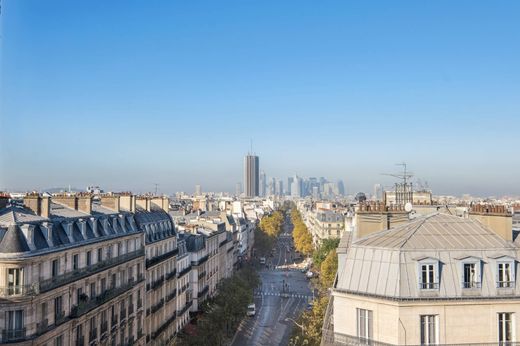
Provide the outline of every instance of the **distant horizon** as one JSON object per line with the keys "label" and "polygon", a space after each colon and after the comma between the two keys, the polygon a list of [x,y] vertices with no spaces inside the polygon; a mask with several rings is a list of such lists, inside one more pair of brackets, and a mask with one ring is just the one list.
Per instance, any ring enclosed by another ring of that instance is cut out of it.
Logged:
{"label": "distant horizon", "polygon": [[509,0],[493,3],[480,1],[390,2],[300,1],[296,2],[256,1],[139,2],[3,0],[0,18],[0,188],[32,190],[64,185],[83,186],[98,184],[109,190],[155,191],[155,183],[162,192],[192,191],[197,183],[205,190],[234,192],[236,183],[243,181],[242,157],[251,149],[260,157],[260,167],[268,176],[284,179],[294,174],[344,180],[346,193],[371,192],[374,184],[392,185],[394,180],[381,174],[398,172],[397,162],[407,162],[411,171],[437,194],[460,196],[465,193],[480,196],[520,195],[517,133],[520,126],[520,45],[514,44],[520,36],[520,2]]}

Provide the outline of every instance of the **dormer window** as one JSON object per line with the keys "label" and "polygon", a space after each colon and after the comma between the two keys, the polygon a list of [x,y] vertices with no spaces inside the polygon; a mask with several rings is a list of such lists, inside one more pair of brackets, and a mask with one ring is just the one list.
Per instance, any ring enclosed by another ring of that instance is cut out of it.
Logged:
{"label": "dormer window", "polygon": [[513,266],[514,262],[510,261],[501,261],[497,263],[497,288],[514,288],[514,277]]}
{"label": "dormer window", "polygon": [[478,277],[477,276],[477,267],[476,263],[463,263],[463,288],[476,288],[480,287],[480,281]]}
{"label": "dormer window", "polygon": [[461,282],[461,287],[464,289],[475,289],[481,287],[481,259],[477,257],[469,256],[465,256],[457,259],[461,260],[460,264]]}
{"label": "dormer window", "polygon": [[418,260],[419,264],[418,266],[419,286],[420,290],[434,290],[439,289],[439,261],[434,258],[423,258]]}

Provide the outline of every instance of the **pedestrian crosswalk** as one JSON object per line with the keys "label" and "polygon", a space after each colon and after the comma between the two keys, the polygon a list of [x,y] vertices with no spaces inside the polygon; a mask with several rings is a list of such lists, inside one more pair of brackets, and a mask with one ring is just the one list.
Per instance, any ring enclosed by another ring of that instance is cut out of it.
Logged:
{"label": "pedestrian crosswalk", "polygon": [[313,298],[313,296],[299,293],[291,293],[275,291],[258,291],[254,293],[255,298],[261,298],[261,296],[271,296],[290,297],[295,298],[306,299],[310,302]]}

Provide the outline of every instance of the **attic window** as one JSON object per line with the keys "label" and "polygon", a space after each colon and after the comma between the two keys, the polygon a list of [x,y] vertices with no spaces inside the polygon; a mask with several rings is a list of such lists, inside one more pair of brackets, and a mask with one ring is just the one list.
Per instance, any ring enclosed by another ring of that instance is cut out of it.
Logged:
{"label": "attic window", "polygon": [[439,289],[439,261],[435,259],[431,258],[426,258],[419,261],[418,270],[419,288],[422,290],[434,290]]}
{"label": "attic window", "polygon": [[515,284],[514,273],[513,267],[514,263],[513,261],[499,261],[497,264],[497,288],[514,288]]}
{"label": "attic window", "polygon": [[460,268],[461,272],[461,287],[464,289],[473,289],[481,287],[481,259],[474,257],[467,257],[462,259]]}

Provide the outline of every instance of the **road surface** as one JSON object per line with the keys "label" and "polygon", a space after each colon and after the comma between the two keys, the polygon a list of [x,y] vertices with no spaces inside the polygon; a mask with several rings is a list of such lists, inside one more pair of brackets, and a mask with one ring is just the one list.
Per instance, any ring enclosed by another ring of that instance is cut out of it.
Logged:
{"label": "road surface", "polygon": [[283,233],[278,239],[273,256],[268,259],[269,269],[265,268],[259,271],[262,286],[255,292],[256,316],[247,318],[241,325],[232,343],[233,346],[255,345],[287,345],[289,341],[293,328],[300,328],[287,318],[296,320],[302,311],[307,308],[312,299],[312,292],[309,282],[301,271],[293,268],[284,268],[293,264],[294,253],[291,249],[292,243],[292,226],[289,220],[286,220]]}

